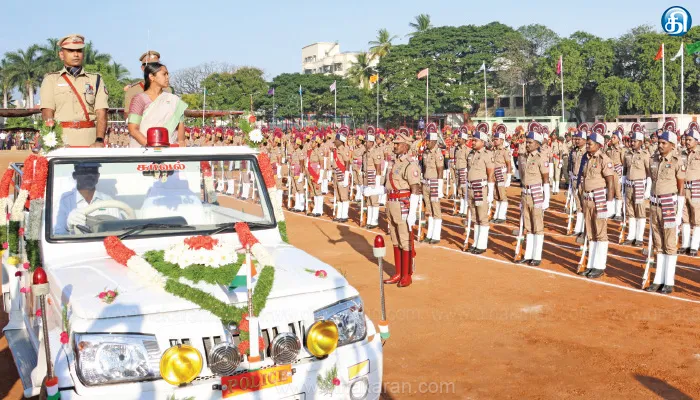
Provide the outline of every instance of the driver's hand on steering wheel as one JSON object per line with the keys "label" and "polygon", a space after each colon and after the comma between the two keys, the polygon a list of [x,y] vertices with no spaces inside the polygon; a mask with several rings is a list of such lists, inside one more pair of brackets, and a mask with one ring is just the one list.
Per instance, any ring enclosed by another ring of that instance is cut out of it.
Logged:
{"label": "driver's hand on steering wheel", "polygon": [[67,221],[69,227],[80,225],[86,225],[87,220],[86,219],[86,215],[82,210],[78,209],[75,209],[70,212],[68,216]]}

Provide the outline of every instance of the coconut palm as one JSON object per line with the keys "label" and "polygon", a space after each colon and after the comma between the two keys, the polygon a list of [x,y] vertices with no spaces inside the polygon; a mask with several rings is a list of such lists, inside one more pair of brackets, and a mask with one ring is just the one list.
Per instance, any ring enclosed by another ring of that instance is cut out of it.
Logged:
{"label": "coconut palm", "polygon": [[84,56],[83,65],[91,65],[99,63],[107,65],[112,61],[110,54],[101,53],[97,50],[93,46],[92,42],[88,42],[83,48],[83,52]]}
{"label": "coconut palm", "polygon": [[387,29],[380,29],[377,34],[376,40],[370,41],[368,44],[370,45],[371,59],[377,58],[381,58],[389,52],[392,45],[392,41],[396,40],[398,36],[393,36],[389,33]]}
{"label": "coconut palm", "polygon": [[40,60],[39,46],[33,45],[25,50],[19,49],[13,52],[8,52],[4,55],[8,62],[7,69],[11,81],[17,83],[21,91],[26,97],[29,108],[34,108],[34,93],[39,84],[43,70],[43,66]]}
{"label": "coconut palm", "polygon": [[58,55],[60,48],[57,38],[49,38],[45,40],[47,41],[46,45],[40,46],[39,45],[40,61],[44,66],[44,72],[52,72],[60,70],[62,68],[63,64]]}
{"label": "coconut palm", "polygon": [[128,69],[121,64],[116,62],[117,61],[112,61],[112,62],[109,66],[109,71],[117,80],[121,82],[122,81],[129,78],[129,73]]}
{"label": "coconut palm", "polygon": [[8,63],[6,59],[2,59],[0,62],[0,88],[2,91],[3,100],[2,104],[2,108],[7,108],[10,100],[10,93],[13,87],[12,80],[9,73],[8,69]]}
{"label": "coconut palm", "polygon": [[372,57],[366,51],[358,54],[355,61],[348,70],[347,76],[350,80],[355,82],[364,89],[369,89],[369,79],[375,73],[370,63],[371,63]]}
{"label": "coconut palm", "polygon": [[426,31],[431,28],[432,28],[430,14],[419,14],[414,18],[415,22],[410,22],[408,26],[415,30],[413,32],[408,34],[408,36],[415,36],[415,35]]}

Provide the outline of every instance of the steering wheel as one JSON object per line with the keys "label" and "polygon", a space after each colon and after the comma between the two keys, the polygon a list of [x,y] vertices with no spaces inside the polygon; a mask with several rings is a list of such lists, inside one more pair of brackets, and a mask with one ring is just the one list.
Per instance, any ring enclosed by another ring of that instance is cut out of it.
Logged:
{"label": "steering wheel", "polygon": [[[103,200],[94,202],[86,207],[82,210],[85,215],[88,216],[92,213],[100,209],[109,208],[115,208],[124,212],[130,220],[136,218],[134,210],[124,202],[116,200]],[[106,218],[111,219],[115,217],[105,215],[102,215],[94,217],[90,217],[90,221],[88,221],[88,225],[76,225],[72,226],[73,233],[77,235],[76,229],[83,233],[87,234],[93,232],[92,227]]]}

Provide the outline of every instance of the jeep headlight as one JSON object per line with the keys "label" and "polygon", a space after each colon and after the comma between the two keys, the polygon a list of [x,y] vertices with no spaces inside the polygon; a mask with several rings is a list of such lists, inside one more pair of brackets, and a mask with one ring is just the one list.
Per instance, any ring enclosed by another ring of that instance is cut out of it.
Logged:
{"label": "jeep headlight", "polygon": [[366,322],[362,300],[357,296],[337,303],[314,312],[314,317],[317,321],[321,320],[332,321],[337,325],[338,331],[338,347],[359,341],[365,338],[366,334]]}
{"label": "jeep headlight", "polygon": [[75,334],[77,361],[77,373],[82,383],[88,386],[148,380],[160,378],[159,370],[160,352],[155,336],[151,335],[127,334]]}

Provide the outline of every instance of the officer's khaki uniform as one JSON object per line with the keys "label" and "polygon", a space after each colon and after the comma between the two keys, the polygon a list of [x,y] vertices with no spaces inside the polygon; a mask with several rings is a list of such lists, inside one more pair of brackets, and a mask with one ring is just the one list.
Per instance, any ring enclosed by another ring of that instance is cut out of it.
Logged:
{"label": "officer's khaki uniform", "polygon": [[640,195],[635,191],[635,187],[645,188],[652,183],[646,181],[650,170],[650,155],[642,147],[638,150],[629,149],[624,156],[623,168],[626,174],[625,185],[625,193],[626,211],[628,218],[628,232],[627,241],[635,241],[642,243],[644,239],[644,235],[646,220],[646,210],[644,194]]}
{"label": "officer's khaki uniform", "polygon": [[521,209],[523,220],[523,232],[526,236],[526,247],[524,260],[534,260],[541,261],[541,257],[544,239],[544,199],[545,195],[544,191],[545,177],[549,172],[549,162],[541,152],[538,150],[527,154],[523,168],[521,199]]}
{"label": "officer's khaki uniform", "polygon": [[[461,144],[457,146],[455,153],[455,180],[457,188],[457,194],[460,200],[459,210],[458,214],[462,216],[466,215],[467,203],[465,197],[466,197],[467,183],[467,162],[468,156],[471,150],[466,144]],[[461,181],[460,179],[460,175],[464,177]]]}
{"label": "officer's khaki uniform", "polygon": [[388,178],[385,187],[388,194],[387,211],[389,231],[392,243],[397,244],[400,249],[406,251],[410,251],[408,225],[406,219],[409,207],[410,186],[421,184],[419,167],[417,163],[411,160],[410,156],[407,154],[398,158],[389,172]]}
{"label": "officer's khaki uniform", "polygon": [[583,232],[584,224],[584,217],[581,196],[581,191],[579,187],[578,175],[583,157],[586,153],[585,146],[581,147],[574,147],[570,153],[569,162],[570,169],[569,174],[571,192],[570,196],[574,198],[569,200],[575,205],[576,217],[574,230],[574,234],[579,234]]}
{"label": "officer's khaki uniform", "polygon": [[[495,182],[494,200],[496,203],[494,215],[494,219],[499,220],[505,220],[507,216],[508,202],[507,192],[508,176],[512,172],[509,166],[511,156],[509,150],[502,145],[494,147],[493,153],[495,169],[494,169],[496,184]],[[499,181],[499,175],[501,178]]]}
{"label": "officer's khaki uniform", "polygon": [[620,171],[622,171],[622,167],[624,160],[624,155],[625,151],[619,144],[612,146],[612,145],[607,148],[605,153],[612,161],[616,176],[614,184],[615,214],[617,216],[622,216],[622,204],[623,200],[621,188],[621,176]]}
{"label": "officer's khaki uniform", "polygon": [[[368,190],[376,193],[376,188],[380,187],[381,183],[381,166],[383,158],[383,149],[375,144],[373,147],[364,153],[362,163],[363,167],[364,191]],[[379,198],[378,194],[374,194],[366,196],[367,218],[367,225],[373,226],[378,226],[379,210]],[[370,176],[373,176],[373,182],[370,181]]]}
{"label": "officer's khaki uniform", "polygon": [[561,178],[561,174],[563,166],[563,162],[566,154],[568,159],[568,150],[566,144],[562,141],[557,139],[553,141],[552,146],[552,160],[554,176],[550,176],[550,180],[552,183],[552,193],[559,193],[560,189],[559,189]]}
{"label": "officer's khaki uniform", "polygon": [[467,165],[467,170],[468,190],[467,194],[468,206],[473,212],[472,217],[474,221],[474,243],[476,248],[482,250],[487,248],[489,227],[487,189],[488,191],[488,174],[487,170],[494,169],[493,153],[487,151],[485,147],[477,151],[473,150],[468,154]]}
{"label": "officer's khaki uniform", "polygon": [[363,166],[362,164],[363,156],[366,150],[364,145],[360,144],[352,150],[352,166],[353,182],[355,186],[355,195],[354,200],[359,201],[362,195],[362,184],[363,180],[361,175]]}
{"label": "officer's khaki uniform", "polygon": [[[683,224],[682,228],[683,238],[681,248],[688,248],[692,250],[697,251],[700,246],[700,198],[691,196],[693,187],[700,188],[700,151],[700,145],[693,151],[685,151],[683,158],[685,162],[686,172],[684,194]],[[691,230],[692,232],[692,241],[691,238]]]}
{"label": "officer's khaki uniform", "polygon": [[336,202],[338,207],[337,216],[338,219],[347,219],[349,207],[349,177],[351,173],[351,154],[349,148],[344,143],[333,151],[331,157],[331,165],[334,171],[334,183],[336,195]]}
{"label": "officer's khaki uniform", "polygon": [[606,213],[599,212],[596,207],[596,195],[601,196],[599,205],[608,206],[606,177],[616,176],[612,161],[599,149],[595,154],[587,156],[587,160],[583,168],[581,188],[583,200],[582,204],[585,217],[585,231],[589,244],[589,255],[587,269],[605,270],[606,266],[608,245],[607,224],[607,218],[611,212],[609,208]]}
{"label": "officer's khaki uniform", "polygon": [[[444,167],[444,158],[438,145],[434,145],[436,146],[431,150],[426,149],[423,154],[424,178],[422,189],[423,199],[426,208],[425,212],[428,219],[428,230],[424,240],[440,240],[440,236],[442,220],[440,201],[439,181],[442,181],[442,171]],[[434,186],[437,190],[435,197],[431,197],[431,186]]]}
{"label": "officer's khaki uniform", "polygon": [[[672,221],[665,222],[663,218],[661,201],[668,196],[676,196],[678,192],[678,180],[684,180],[686,176],[686,168],[681,159],[672,152],[664,158],[658,151],[652,157],[650,166],[651,172],[650,226],[653,238],[653,246],[656,252],[656,270],[654,278],[654,284],[672,286],[674,285],[677,250],[676,218]],[[673,209],[677,211],[677,202],[673,200]]]}
{"label": "officer's khaki uniform", "polygon": [[[54,109],[54,120],[61,123],[63,127],[63,143],[68,146],[90,146],[96,141],[96,110],[108,108],[108,93],[104,79],[100,78],[99,87],[96,87],[99,74],[86,72],[84,69],[74,78],[65,66],[62,70],[45,75],[40,89],[41,109]],[[71,84],[76,90],[71,89]]]}

